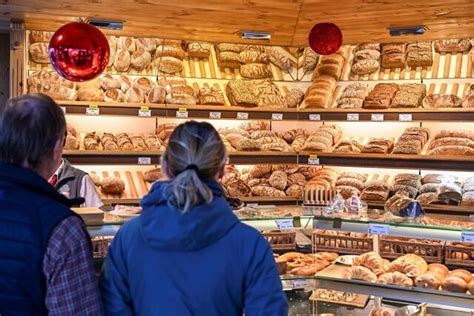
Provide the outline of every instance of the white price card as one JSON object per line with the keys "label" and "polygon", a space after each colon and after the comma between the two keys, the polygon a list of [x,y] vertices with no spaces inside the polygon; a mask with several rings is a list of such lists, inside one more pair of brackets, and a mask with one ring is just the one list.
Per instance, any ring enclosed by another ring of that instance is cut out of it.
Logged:
{"label": "white price card", "polygon": [[272,116],[272,120],[283,120],[283,114],[281,113],[273,113]]}
{"label": "white price card", "polygon": [[403,121],[405,122],[412,121],[412,114],[399,114],[399,121]]}
{"label": "white price card", "polygon": [[293,221],[293,219],[285,219],[283,220],[277,220],[275,221],[277,226],[279,230],[292,229],[294,228]]}
{"label": "white price card", "polygon": [[320,163],[319,159],[317,155],[310,155],[308,159],[308,164],[311,165],[319,165]]}
{"label": "white price card", "polygon": [[463,242],[474,243],[474,231],[463,231],[461,234],[461,241]]}
{"label": "white price card", "polygon": [[176,113],[176,117],[179,118],[188,118],[188,112],[186,108],[179,108],[179,109]]}
{"label": "white price card", "polygon": [[321,115],[319,114],[309,114],[309,120],[312,121],[320,121],[321,119]]}
{"label": "white price card", "polygon": [[295,279],[291,281],[292,285],[292,289],[306,289],[309,285],[309,280],[307,279]]}
{"label": "white price card", "polygon": [[209,112],[209,118],[212,119],[220,119],[222,115],[221,112]]}
{"label": "white price card", "polygon": [[151,111],[148,106],[141,106],[138,112],[138,116],[141,117],[151,117]]}
{"label": "white price card", "polygon": [[237,115],[237,119],[242,120],[247,120],[249,118],[249,114],[246,112],[238,112]]}
{"label": "white price card", "polygon": [[151,157],[139,157],[138,160],[138,164],[141,165],[150,165],[151,163]]}
{"label": "white price card", "polygon": [[257,203],[248,203],[246,206],[250,208],[257,208],[259,204]]}
{"label": "white price card", "polygon": [[60,107],[64,114],[66,114],[66,107],[62,106]]}
{"label": "white price card", "polygon": [[474,214],[470,214],[472,215],[469,215],[469,219],[472,221],[474,221]]}
{"label": "white price card", "polygon": [[359,114],[357,113],[348,113],[347,116],[347,121],[359,121]]}
{"label": "white price card", "polygon": [[90,104],[88,108],[86,108],[86,115],[96,116],[100,115],[100,110],[97,104]]}
{"label": "white price card", "polygon": [[383,224],[381,224],[369,223],[368,228],[368,233],[371,234],[384,235],[388,235],[389,233],[389,225]]}
{"label": "white price card", "polygon": [[371,114],[371,121],[384,121],[384,114]]}

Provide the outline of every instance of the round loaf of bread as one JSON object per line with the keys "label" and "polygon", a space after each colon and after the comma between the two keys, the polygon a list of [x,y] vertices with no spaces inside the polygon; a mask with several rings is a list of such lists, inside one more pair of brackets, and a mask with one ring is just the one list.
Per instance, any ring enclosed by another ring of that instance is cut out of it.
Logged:
{"label": "round loaf of bread", "polygon": [[102,191],[103,192],[107,194],[121,194],[125,189],[125,184],[121,179],[113,177],[107,177],[101,180],[100,186]]}
{"label": "round loaf of bread", "polygon": [[151,183],[152,183],[158,180],[163,177],[162,173],[160,168],[154,168],[144,172],[143,177],[146,182]]}
{"label": "round loaf of bread", "polygon": [[359,180],[360,179],[350,178],[339,178],[336,182],[336,186],[348,186],[356,188],[360,191],[362,191],[365,187],[365,183]]}

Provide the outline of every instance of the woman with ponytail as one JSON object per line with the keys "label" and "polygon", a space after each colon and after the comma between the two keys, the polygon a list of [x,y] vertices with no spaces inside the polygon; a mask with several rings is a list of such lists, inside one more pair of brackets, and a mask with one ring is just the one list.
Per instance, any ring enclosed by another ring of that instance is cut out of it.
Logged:
{"label": "woman with ponytail", "polygon": [[288,315],[287,305],[270,246],[258,231],[240,222],[230,209],[218,180],[224,173],[227,153],[218,133],[209,123],[187,122],[177,127],[170,137],[167,148],[162,158],[161,168],[170,180],[155,183],[149,193],[142,201],[142,214],[137,218],[123,225],[113,240],[104,267],[100,283],[106,315],[212,316],[263,315],[281,316]]}

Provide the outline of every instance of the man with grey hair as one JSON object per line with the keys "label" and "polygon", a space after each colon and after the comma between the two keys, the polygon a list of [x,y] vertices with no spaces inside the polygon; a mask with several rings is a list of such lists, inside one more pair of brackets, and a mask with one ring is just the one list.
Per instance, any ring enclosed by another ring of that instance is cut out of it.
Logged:
{"label": "man with grey hair", "polygon": [[90,239],[82,219],[70,210],[70,206],[82,202],[69,200],[54,189],[47,181],[54,173],[62,158],[63,145],[66,131],[66,123],[64,113],[52,99],[44,95],[37,94],[23,96],[9,100],[0,114],[0,283],[0,315],[103,315],[95,280],[92,260]]}

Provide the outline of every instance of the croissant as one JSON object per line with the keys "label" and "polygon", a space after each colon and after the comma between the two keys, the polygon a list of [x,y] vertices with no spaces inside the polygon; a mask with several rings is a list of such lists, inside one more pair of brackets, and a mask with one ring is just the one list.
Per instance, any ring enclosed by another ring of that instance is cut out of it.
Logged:
{"label": "croissant", "polygon": [[392,262],[389,266],[389,271],[392,272],[399,271],[397,272],[405,273],[409,277],[416,277],[426,272],[428,268],[428,265],[424,259],[416,255],[412,254],[408,254],[398,258]]}
{"label": "croissant", "polygon": [[369,252],[363,254],[359,256],[354,259],[353,264],[357,266],[361,265],[370,269],[377,275],[381,274],[385,272],[384,265],[384,261],[380,256],[380,255],[375,252]]}
{"label": "croissant", "polygon": [[388,284],[397,285],[405,287],[412,287],[413,285],[413,280],[402,273],[395,271],[397,272],[391,272],[385,273],[379,276],[378,279],[378,283],[384,284]]}
{"label": "croissant", "polygon": [[426,288],[433,289],[438,289],[440,286],[444,278],[444,276],[438,272],[432,271],[427,271],[427,272],[417,277],[416,276],[415,283],[416,287]]}
{"label": "croissant", "polygon": [[349,279],[353,279],[366,281],[371,282],[376,282],[377,278],[376,274],[369,269],[365,267],[361,266],[352,266],[351,268],[344,273],[344,278]]}

